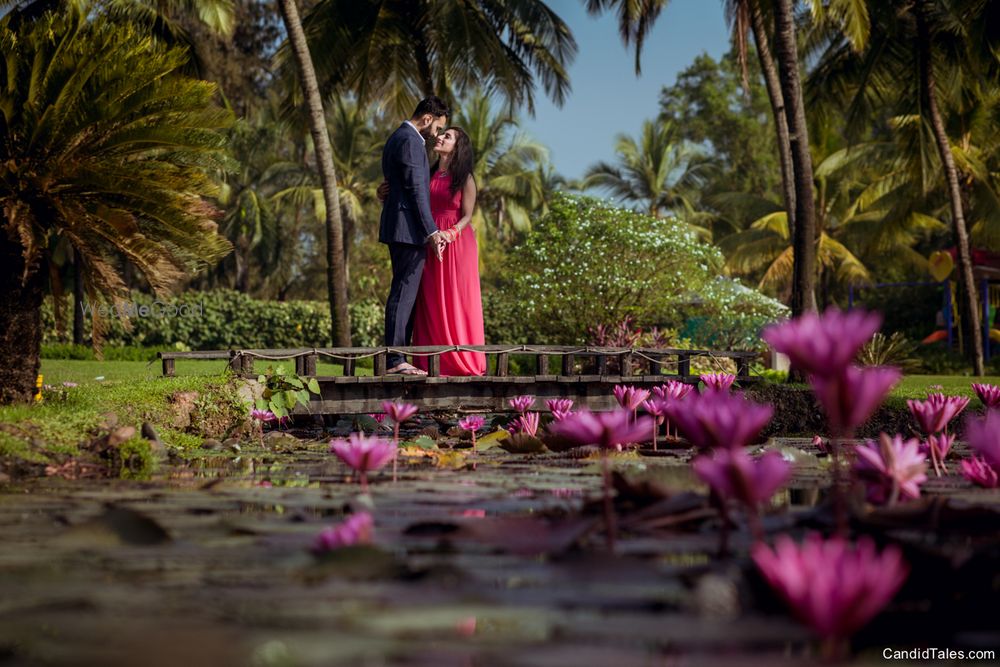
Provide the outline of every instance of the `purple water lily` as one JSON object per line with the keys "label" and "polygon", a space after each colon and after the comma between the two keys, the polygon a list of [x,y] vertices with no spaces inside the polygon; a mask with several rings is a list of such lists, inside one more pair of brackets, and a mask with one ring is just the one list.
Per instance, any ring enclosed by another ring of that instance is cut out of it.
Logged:
{"label": "purple water lily", "polygon": [[822,314],[807,313],[795,319],[766,328],[761,337],[777,351],[785,354],[789,357],[791,364],[808,374],[820,377],[828,377],[838,373],[855,359],[860,349],[878,330],[881,324],[880,314],[855,309],[844,312],[832,306]]}
{"label": "purple water lily", "polygon": [[616,385],[613,389],[614,394],[617,401],[621,407],[633,412],[650,396],[649,390],[623,385]]}
{"label": "purple water lily", "polygon": [[777,538],[774,549],[760,542],[753,547],[751,556],[766,580],[791,608],[796,616],[823,638],[837,640],[849,638],[866,624],[890,602],[907,577],[909,570],[900,550],[893,545],[887,546],[879,555],[871,538],[862,537],[854,547],[841,537],[825,539],[816,534],[810,534],[800,546],[785,534]]}
{"label": "purple water lily", "polygon": [[550,411],[554,420],[559,422],[571,413],[573,405],[573,399],[560,398],[558,399],[550,399],[545,402]]}
{"label": "purple water lily", "polygon": [[700,456],[693,461],[692,466],[696,475],[711,487],[721,500],[736,499],[753,508],[766,501],[786,482],[791,473],[791,465],[777,452],[768,452],[755,462],[743,449],[717,449],[709,455]]}
{"label": "purple water lily", "polygon": [[533,406],[535,401],[535,397],[530,395],[520,395],[512,398],[508,400],[508,404],[519,413],[523,414]]}
{"label": "purple water lily", "polygon": [[996,470],[1000,470],[1000,412],[993,410],[988,410],[985,416],[981,419],[969,419],[966,424],[965,437],[971,447]]}
{"label": "purple water lily", "polygon": [[384,413],[397,425],[409,420],[418,412],[417,406],[412,404],[399,402],[387,401],[382,403]]}
{"label": "purple water lily", "polygon": [[652,389],[654,396],[662,399],[677,400],[682,400],[688,396],[694,388],[694,386],[684,382],[671,380],[666,383]]}
{"label": "purple water lily", "polygon": [[752,443],[770,420],[773,413],[772,406],[756,404],[737,394],[710,390],[700,394],[693,394],[682,402],[673,401],[666,404],[665,410],[667,418],[673,423],[681,434],[695,446],[704,450],[716,448],[741,448]]}
{"label": "purple water lily", "polygon": [[856,445],[857,458],[854,469],[859,479],[866,484],[868,500],[874,503],[892,505],[899,499],[915,499],[920,497],[920,486],[927,478],[926,472],[927,468],[925,455],[920,452],[920,442],[915,439],[904,440],[901,435],[889,436],[883,433],[879,438],[879,442],[868,441],[863,445]]}
{"label": "purple water lily", "polygon": [[652,418],[645,416],[633,420],[631,413],[626,408],[603,413],[594,413],[584,410],[575,413],[558,422],[551,423],[548,429],[555,435],[574,441],[580,445],[597,445],[602,453],[603,493],[607,545],[610,550],[614,550],[616,528],[611,497],[611,472],[607,452],[613,449],[619,449],[625,444],[643,441],[653,426]]}
{"label": "purple water lily", "polygon": [[871,416],[901,377],[900,370],[890,367],[867,367],[847,366],[841,373],[830,376],[812,376],[810,382],[819,401],[824,409],[836,435],[846,435],[851,433]]}
{"label": "purple water lily", "polygon": [[653,451],[657,451],[657,439],[659,426],[663,424],[666,418],[666,409],[668,401],[661,398],[654,397],[643,402],[641,406],[653,419],[654,422],[652,430]]}
{"label": "purple water lily", "polygon": [[925,435],[930,435],[944,432],[949,423],[966,408],[970,399],[956,396],[948,396],[938,393],[928,394],[926,400],[908,400],[907,404],[912,414]]}
{"label": "purple water lily", "polygon": [[723,391],[728,391],[734,383],[736,376],[728,373],[713,373],[709,374],[703,374],[698,377],[707,389]]}
{"label": "purple water lily", "polygon": [[1000,387],[990,384],[972,383],[972,388],[983,404],[988,409],[1000,407]]}
{"label": "purple water lily", "polygon": [[516,418],[508,425],[508,429],[512,434],[521,433],[534,437],[537,435],[540,417],[538,412],[527,412],[520,415]]}
{"label": "purple water lily", "polygon": [[268,410],[253,409],[250,414],[251,418],[252,419],[262,424],[277,420],[276,414]]}
{"label": "purple water lily", "polygon": [[968,459],[963,459],[960,463],[960,470],[962,475],[967,479],[980,487],[989,488],[997,488],[1000,484],[1000,475],[996,469],[980,457],[974,456]]}
{"label": "purple water lily", "polygon": [[930,458],[936,476],[940,476],[943,472],[947,472],[944,460],[951,449],[955,439],[954,434],[947,434],[941,433],[934,435],[929,435],[925,442],[921,443],[921,451]]}

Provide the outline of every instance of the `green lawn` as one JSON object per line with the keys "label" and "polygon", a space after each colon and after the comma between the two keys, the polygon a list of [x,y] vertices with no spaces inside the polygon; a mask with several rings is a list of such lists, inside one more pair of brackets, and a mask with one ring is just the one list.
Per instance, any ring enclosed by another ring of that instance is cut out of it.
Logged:
{"label": "green lawn", "polygon": [[978,378],[962,376],[910,375],[904,377],[898,386],[892,391],[892,396],[900,398],[924,398],[929,391],[939,391],[947,395],[960,395],[974,398],[975,394],[971,387],[972,382],[991,384],[1000,384],[1000,376],[989,376],[982,378]]}
{"label": "green lawn", "polygon": [[[153,379],[162,377],[160,361],[155,359],[152,363],[143,361],[117,361],[61,360],[43,359],[41,369],[44,384],[58,385],[65,381],[75,382],[80,384],[99,382],[98,377],[102,377],[104,382],[130,379]],[[189,376],[204,376],[221,375],[227,367],[227,362],[223,360],[177,360],[175,364],[175,372],[178,377]],[[342,366],[325,363],[320,363],[317,370],[319,375],[342,375]],[[268,366],[266,362],[259,361],[255,365],[255,370],[262,371]],[[371,369],[358,368],[356,372],[360,375],[371,375]],[[282,363],[289,370],[294,369],[294,364],[290,361]]]}

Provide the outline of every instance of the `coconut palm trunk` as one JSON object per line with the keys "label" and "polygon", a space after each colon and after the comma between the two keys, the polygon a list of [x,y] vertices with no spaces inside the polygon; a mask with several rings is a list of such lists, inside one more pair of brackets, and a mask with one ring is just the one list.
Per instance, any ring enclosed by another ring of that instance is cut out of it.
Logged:
{"label": "coconut palm trunk", "polygon": [[350,346],[350,325],[347,304],[347,283],[344,259],[344,237],[336,175],[323,107],[313,64],[295,0],[279,0],[279,6],[305,96],[311,131],[326,209],[327,253],[327,277],[332,329],[331,336],[335,346]]}
{"label": "coconut palm trunk", "polygon": [[781,91],[784,100],[790,136],[791,157],[794,176],[795,204],[793,239],[793,249],[794,257],[791,307],[793,317],[816,310],[815,286],[816,278],[816,225],[813,188],[813,173],[800,77],[793,10],[793,0],[777,0],[775,7],[775,50]]}
{"label": "coconut palm trunk", "polygon": [[975,375],[984,376],[984,356],[979,308],[972,268],[971,248],[964,213],[958,173],[937,101],[931,51],[931,38],[927,20],[928,6],[927,0],[918,0],[915,10],[918,35],[917,40],[921,93],[935,139],[945,176],[952,217],[954,238],[957,250],[962,297],[965,302],[964,314],[967,318]]}
{"label": "coconut palm trunk", "polygon": [[0,404],[31,401],[36,389],[36,380],[40,365],[40,347],[42,334],[41,311],[45,285],[44,276],[48,274],[37,266],[24,281],[23,245],[10,240],[5,230],[0,230],[0,292],[4,297],[0,302]]}
{"label": "coconut palm trunk", "polygon": [[793,173],[790,134],[777,66],[771,52],[763,14],[758,0],[747,0],[750,19],[750,25],[754,38],[757,53],[774,118],[777,137],[783,193],[790,234],[795,235],[795,186]]}

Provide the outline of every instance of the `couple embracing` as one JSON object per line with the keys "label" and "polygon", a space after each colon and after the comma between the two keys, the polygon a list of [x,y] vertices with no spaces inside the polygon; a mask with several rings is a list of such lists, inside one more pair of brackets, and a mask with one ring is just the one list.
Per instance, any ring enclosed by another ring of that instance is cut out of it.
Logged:
{"label": "couple embracing", "polygon": [[[383,183],[379,194],[384,197],[378,241],[388,245],[393,275],[385,313],[385,345],[391,349],[411,345],[481,345],[485,343],[476,236],[470,224],[476,203],[477,189],[472,173],[475,160],[468,135],[459,127],[447,127],[450,110],[440,98],[430,97],[421,101],[410,119],[402,123],[386,142],[382,157]],[[477,352],[449,352],[441,355],[441,375],[484,375],[486,368],[485,355]],[[408,364],[402,354],[390,352],[386,359],[388,374],[427,375],[427,357],[414,357],[415,365]],[[428,156],[428,145],[436,156],[432,167]]]}

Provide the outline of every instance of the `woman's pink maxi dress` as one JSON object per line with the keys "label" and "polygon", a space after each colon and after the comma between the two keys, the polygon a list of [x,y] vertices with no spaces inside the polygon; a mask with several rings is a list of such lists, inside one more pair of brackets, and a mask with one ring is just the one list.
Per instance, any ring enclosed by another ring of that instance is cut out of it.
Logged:
{"label": "woman's pink maxi dress", "polygon": [[[412,340],[413,346],[430,345],[483,345],[485,341],[480,283],[478,268],[478,249],[474,230],[467,225],[456,240],[446,246],[442,262],[437,259],[433,250],[429,250],[415,307]],[[461,218],[462,188],[452,195],[450,189],[451,178],[449,172],[436,172],[431,178],[430,193],[431,210],[437,227],[441,230],[452,229]],[[442,376],[460,376],[483,375],[486,369],[486,359],[484,353],[470,352],[448,352],[441,356],[440,371]],[[414,357],[414,365],[424,370],[428,369],[427,357]]]}

